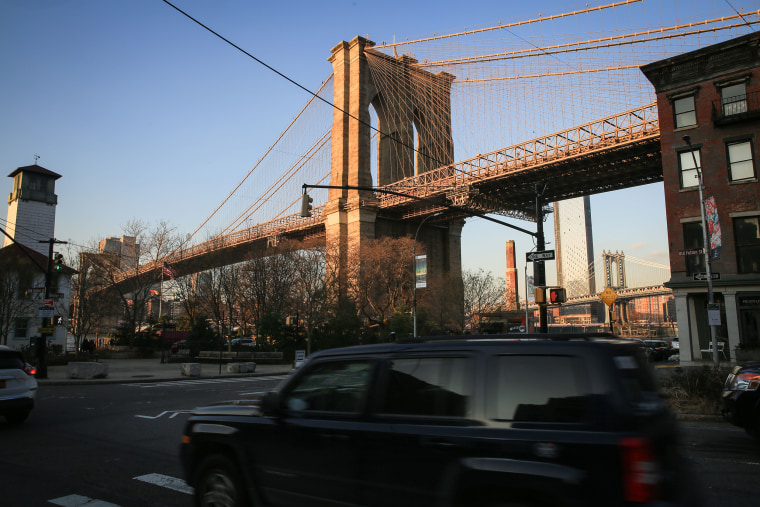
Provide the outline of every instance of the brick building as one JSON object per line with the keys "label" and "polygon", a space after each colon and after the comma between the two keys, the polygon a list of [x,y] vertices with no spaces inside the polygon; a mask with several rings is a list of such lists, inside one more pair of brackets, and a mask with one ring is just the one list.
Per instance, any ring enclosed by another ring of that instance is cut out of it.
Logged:
{"label": "brick building", "polygon": [[720,323],[717,334],[718,340],[726,343],[726,352],[733,360],[736,347],[757,344],[760,331],[760,189],[757,158],[760,146],[760,32],[748,35],[643,66],[642,71],[655,87],[658,103],[665,196],[670,254],[671,278],[666,285],[672,289],[675,297],[682,362],[701,359],[712,338],[707,309],[708,293],[705,255],[699,251],[704,245],[698,181],[699,170],[703,178],[703,198],[705,205],[714,299],[720,308]]}

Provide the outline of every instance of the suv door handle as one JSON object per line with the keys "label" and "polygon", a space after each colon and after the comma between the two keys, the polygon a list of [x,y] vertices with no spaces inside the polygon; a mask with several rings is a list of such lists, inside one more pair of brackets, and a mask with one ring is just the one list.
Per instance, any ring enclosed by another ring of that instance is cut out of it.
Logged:
{"label": "suv door handle", "polygon": [[447,438],[437,437],[422,437],[420,440],[421,445],[426,446],[432,447],[449,448],[459,447],[461,445]]}

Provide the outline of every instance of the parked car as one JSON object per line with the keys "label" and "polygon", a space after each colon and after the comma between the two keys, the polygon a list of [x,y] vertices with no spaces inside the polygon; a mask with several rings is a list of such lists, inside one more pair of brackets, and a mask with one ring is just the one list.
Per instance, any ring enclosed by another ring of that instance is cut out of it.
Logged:
{"label": "parked car", "polygon": [[36,371],[34,367],[26,363],[20,352],[4,345],[0,345],[0,416],[4,416],[10,424],[19,424],[26,420],[34,405],[38,384],[35,377]]}
{"label": "parked car", "polygon": [[646,346],[650,349],[649,358],[650,360],[655,361],[667,360],[671,355],[676,354],[674,350],[667,342],[663,340],[645,339],[644,342]]}
{"label": "parked car", "polygon": [[239,401],[198,409],[185,424],[180,452],[186,482],[195,488],[196,505],[295,506],[299,505],[426,506],[609,506],[637,504],[685,505],[682,486],[686,477],[677,451],[677,424],[660,396],[651,370],[635,341],[617,339],[609,335],[492,335],[433,338],[328,350],[313,355],[276,390],[259,400]]}
{"label": "parked car", "polygon": [[742,428],[749,434],[760,440],[760,391],[760,364],[736,365],[726,379],[722,393],[724,419],[734,425]]}
{"label": "parked car", "polygon": [[678,339],[678,337],[674,338],[673,338],[670,343],[672,349],[673,348],[677,353],[680,349],[679,337]]}
{"label": "parked car", "polygon": [[231,341],[231,345],[234,346],[245,346],[254,347],[255,345],[255,340],[252,338],[237,338],[232,340]]}

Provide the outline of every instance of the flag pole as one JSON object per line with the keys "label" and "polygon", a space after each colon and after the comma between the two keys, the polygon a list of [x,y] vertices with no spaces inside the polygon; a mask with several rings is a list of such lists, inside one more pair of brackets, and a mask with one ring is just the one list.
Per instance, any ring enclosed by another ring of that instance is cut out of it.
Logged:
{"label": "flag pole", "polygon": [[[162,304],[162,298],[164,275],[164,271],[166,264],[164,261],[161,271],[161,275],[159,291],[159,301],[158,318],[158,322],[159,326],[161,325],[160,318],[161,320]],[[161,336],[161,358],[160,363],[163,364],[165,363],[164,348],[165,337],[164,336],[164,330],[165,329],[161,328],[162,331]]]}

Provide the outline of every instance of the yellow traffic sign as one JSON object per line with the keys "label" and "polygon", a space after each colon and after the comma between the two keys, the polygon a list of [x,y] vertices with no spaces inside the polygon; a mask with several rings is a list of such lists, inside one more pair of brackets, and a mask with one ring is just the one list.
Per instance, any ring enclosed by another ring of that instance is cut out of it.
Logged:
{"label": "yellow traffic sign", "polygon": [[599,296],[602,301],[608,306],[611,306],[616,299],[617,295],[613,289],[608,286]]}
{"label": "yellow traffic sign", "polygon": [[57,328],[53,327],[41,327],[37,329],[37,332],[43,334],[55,334]]}

